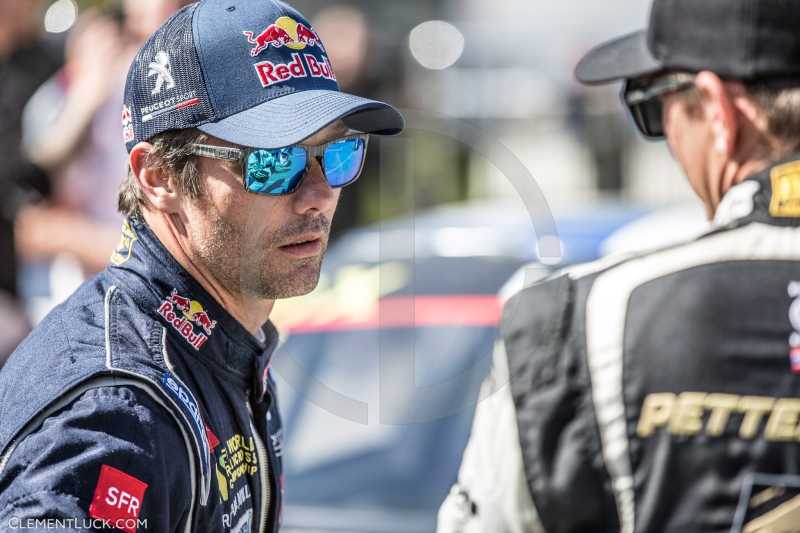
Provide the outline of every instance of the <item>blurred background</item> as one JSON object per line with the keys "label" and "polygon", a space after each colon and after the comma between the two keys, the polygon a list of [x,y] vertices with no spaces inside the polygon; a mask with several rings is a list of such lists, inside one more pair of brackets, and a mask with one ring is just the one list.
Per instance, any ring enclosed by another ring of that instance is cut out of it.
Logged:
{"label": "blurred background", "polygon": [[[585,89],[571,79],[575,63],[592,44],[646,25],[649,0],[609,0],[605,2],[518,0],[293,0],[292,4],[309,17],[324,41],[343,90],[388,101],[408,112],[409,130],[399,138],[372,140],[365,175],[343,194],[320,287],[310,296],[281,302],[272,317],[285,336],[274,366],[284,414],[288,497],[285,524],[288,531],[433,531],[437,508],[455,478],[481,382],[489,366],[502,302],[514,289],[559,268],[612,253],[654,246],[701,231],[706,223],[665,144],[640,141],[618,102],[618,87]],[[188,2],[181,0],[0,0],[0,258],[0,364],[32,326],[81,282],[104,267],[120,235],[115,193],[127,167],[119,126],[124,76],[139,45],[165,18]],[[543,237],[558,253],[540,254]]]}

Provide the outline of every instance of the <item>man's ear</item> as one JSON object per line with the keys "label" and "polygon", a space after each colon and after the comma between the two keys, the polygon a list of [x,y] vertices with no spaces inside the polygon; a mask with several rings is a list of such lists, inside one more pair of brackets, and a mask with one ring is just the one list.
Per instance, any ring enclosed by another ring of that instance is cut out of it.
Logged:
{"label": "man's ear", "polygon": [[148,158],[153,149],[152,143],[140,142],[130,152],[129,161],[131,169],[137,182],[149,205],[155,210],[168,214],[172,214],[178,212],[180,204],[179,197],[173,181],[165,170],[160,167],[148,165]]}
{"label": "man's ear", "polygon": [[713,146],[715,151],[724,156],[731,157],[735,150],[738,131],[736,108],[734,104],[734,96],[730,92],[724,81],[711,71],[702,71],[695,77],[695,85],[702,95],[702,105],[706,120],[709,120],[713,137]]}

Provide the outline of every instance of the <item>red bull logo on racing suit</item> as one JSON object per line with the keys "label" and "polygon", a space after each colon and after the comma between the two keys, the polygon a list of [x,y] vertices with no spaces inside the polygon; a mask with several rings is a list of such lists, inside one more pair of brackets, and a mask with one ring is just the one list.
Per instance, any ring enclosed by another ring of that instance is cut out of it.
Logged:
{"label": "red bull logo on racing suit", "polygon": [[[173,289],[170,295],[162,302],[157,311],[191,346],[198,350],[203,346],[217,324],[217,320],[212,320],[201,304],[195,300],[179,295],[177,289]],[[200,332],[196,332],[196,327],[200,328]]]}

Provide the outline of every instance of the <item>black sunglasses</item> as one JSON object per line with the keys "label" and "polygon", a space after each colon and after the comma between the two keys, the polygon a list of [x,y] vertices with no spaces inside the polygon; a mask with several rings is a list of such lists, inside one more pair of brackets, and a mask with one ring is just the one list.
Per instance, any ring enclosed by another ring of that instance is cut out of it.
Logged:
{"label": "black sunglasses", "polygon": [[664,138],[664,133],[662,116],[663,108],[662,96],[687,90],[694,85],[695,76],[691,74],[673,73],[654,79],[650,77],[646,80],[638,79],[626,80],[622,88],[621,99],[639,131],[646,139],[655,140],[660,140]]}

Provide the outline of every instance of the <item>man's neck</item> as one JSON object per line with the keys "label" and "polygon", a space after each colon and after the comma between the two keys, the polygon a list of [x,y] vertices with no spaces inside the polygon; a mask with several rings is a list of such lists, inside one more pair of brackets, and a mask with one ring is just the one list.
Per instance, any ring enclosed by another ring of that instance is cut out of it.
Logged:
{"label": "man's neck", "polygon": [[174,222],[166,215],[145,210],[142,215],[149,228],[178,263],[224,308],[253,335],[258,336],[258,332],[268,319],[274,305],[274,300],[250,298],[229,290],[201,264],[193,259],[191,254],[185,247]]}
{"label": "man's neck", "polygon": [[735,161],[730,161],[724,167],[717,187],[711,189],[711,196],[706,206],[709,220],[713,219],[722,199],[729,190],[746,179],[762,171],[771,164],[770,159],[750,159],[741,162]]}
{"label": "man's neck", "polygon": [[758,160],[750,160],[736,167],[733,172],[730,172],[730,176],[723,176],[723,189],[726,193],[728,190],[746,179],[759,173],[768,167],[772,163],[766,159],[760,159]]}

